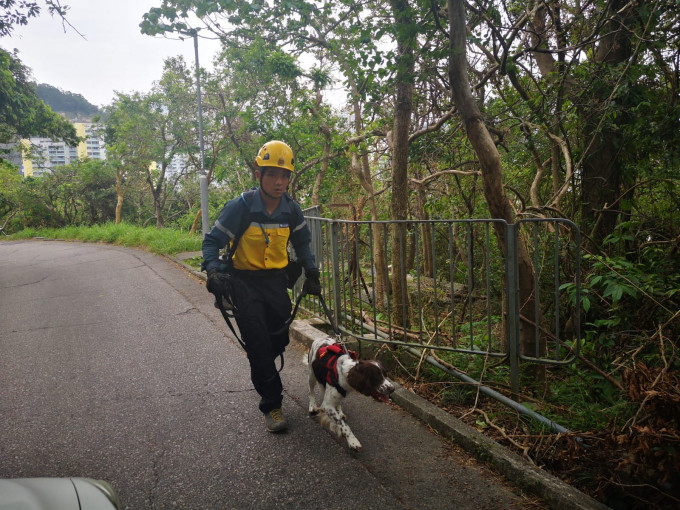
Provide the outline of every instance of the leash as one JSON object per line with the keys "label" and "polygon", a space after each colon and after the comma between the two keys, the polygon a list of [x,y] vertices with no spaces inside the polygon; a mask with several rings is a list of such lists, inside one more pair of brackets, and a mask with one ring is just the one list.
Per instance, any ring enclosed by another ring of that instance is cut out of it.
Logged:
{"label": "leash", "polygon": [[[236,313],[232,311],[231,316],[223,304],[223,298],[228,299],[234,311],[238,309],[228,297],[221,294],[219,297],[215,296],[215,300],[222,315],[229,328],[238,342],[246,353],[247,352],[245,342],[240,338],[230,320],[232,318],[236,319]],[[281,328],[273,332],[269,332],[269,336],[276,336],[288,330],[296,315],[301,302],[306,293],[302,292],[297,299],[292,313],[289,319],[286,320]],[[282,371],[285,363],[283,353],[280,354],[281,361],[281,365],[278,371]]]}
{"label": "leash", "polygon": [[322,294],[319,294],[318,297],[323,309],[326,316],[335,334],[336,338],[336,343],[340,345],[343,349],[345,353],[349,355],[350,353],[341,337],[341,333],[339,329],[336,325],[329,310],[327,306],[324,298]]}
{"label": "leash", "polygon": [[283,326],[274,332],[270,332],[270,335],[277,335],[282,333],[288,329],[292,323],[297,313],[299,307],[302,300],[307,293],[303,292],[298,296],[293,311],[290,318],[286,320]]}
{"label": "leash", "polygon": [[[229,328],[240,345],[247,352],[245,343],[237,333],[230,319],[236,317],[237,308],[229,296],[220,294],[219,298],[215,295],[215,300],[222,315]],[[318,294],[318,298],[322,306],[324,313],[332,328],[336,337],[336,343],[341,346],[346,355],[351,355],[342,338],[341,333],[335,322],[322,294]],[[298,297],[293,310],[289,319],[285,321],[282,327],[275,331],[269,332],[270,336],[276,336],[288,330],[297,313],[302,300],[307,294],[304,290]],[[223,303],[223,298],[228,300],[231,305],[234,312],[230,315]],[[281,353],[281,368],[277,371],[282,372],[284,365],[284,360],[283,353]]]}
{"label": "leash", "polygon": [[[239,337],[235,330],[235,329],[230,320],[230,318],[236,318],[236,316],[233,312],[231,316],[230,316],[223,303],[223,298],[227,297],[220,293],[219,297],[215,295],[215,301],[225,321],[244,351],[246,350],[245,342]],[[232,302],[232,309],[235,309]]]}

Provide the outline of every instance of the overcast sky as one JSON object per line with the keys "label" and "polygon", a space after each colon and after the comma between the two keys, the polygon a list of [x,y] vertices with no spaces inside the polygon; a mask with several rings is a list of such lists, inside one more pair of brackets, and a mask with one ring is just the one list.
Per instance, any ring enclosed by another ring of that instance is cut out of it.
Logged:
{"label": "overcast sky", "polygon": [[[110,104],[116,91],[128,93],[134,91],[146,92],[150,90],[153,82],[160,79],[164,58],[181,54],[193,70],[194,63],[194,46],[192,38],[182,41],[142,35],[138,26],[144,13],[154,6],[160,6],[161,0],[62,0],[70,8],[67,19],[84,37],[79,36],[71,27],[64,28],[59,17],[52,18],[45,9],[38,18],[32,18],[27,26],[15,28],[11,36],[0,38],[0,47],[11,52],[15,48],[19,50],[19,57],[25,66],[30,68],[35,81],[48,84],[83,96],[90,102],[98,106]],[[212,69],[211,63],[219,42],[199,39],[199,60],[202,67]]]}

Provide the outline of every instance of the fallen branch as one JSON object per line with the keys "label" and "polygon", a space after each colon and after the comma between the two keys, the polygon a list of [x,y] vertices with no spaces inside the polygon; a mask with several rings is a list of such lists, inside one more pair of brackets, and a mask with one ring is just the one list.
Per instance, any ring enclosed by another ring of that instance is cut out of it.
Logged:
{"label": "fallen branch", "polygon": [[659,372],[652,383],[646,391],[643,399],[635,414],[622,428],[623,431],[636,425],[639,414],[641,413],[649,399],[657,395],[657,392],[653,391],[657,384],[667,372],[670,365],[665,355],[664,337],[661,333],[661,326],[659,326],[658,335],[659,333],[660,353],[665,366],[659,371]]}
{"label": "fallen branch", "polygon": [[[662,334],[663,329],[664,329],[675,319],[680,316],[680,310],[678,310],[671,318],[662,325],[660,325],[657,331],[649,340],[651,341],[655,339],[658,335]],[[631,359],[634,359],[640,351],[644,349],[649,343],[647,342],[642,344],[637,348],[633,352],[630,356]],[[616,369],[617,370],[619,369],[624,365],[619,364]],[[617,363],[620,358],[618,358],[612,363]]]}
{"label": "fallen branch", "polygon": [[485,422],[496,430],[507,440],[513,445],[521,451],[523,456],[530,462],[534,465],[536,465],[532,458],[528,454],[529,450],[529,446],[524,446],[520,444],[509,436],[507,434],[502,427],[500,427],[493,423],[488,416],[483,410],[479,409],[475,409],[473,410],[480,414],[484,416]]}

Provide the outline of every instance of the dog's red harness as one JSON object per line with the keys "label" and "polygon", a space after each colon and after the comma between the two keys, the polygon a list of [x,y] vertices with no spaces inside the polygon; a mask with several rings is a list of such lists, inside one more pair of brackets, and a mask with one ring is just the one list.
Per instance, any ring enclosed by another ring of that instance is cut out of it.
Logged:
{"label": "dog's red harness", "polygon": [[[318,352],[318,359],[319,363],[314,364],[314,372],[317,379],[321,384],[325,385],[329,384],[336,388],[344,398],[347,392],[339,385],[338,370],[337,366],[339,357],[346,353],[340,345],[336,344],[331,344],[320,348]],[[347,353],[355,361],[358,356],[356,352],[347,349]]]}

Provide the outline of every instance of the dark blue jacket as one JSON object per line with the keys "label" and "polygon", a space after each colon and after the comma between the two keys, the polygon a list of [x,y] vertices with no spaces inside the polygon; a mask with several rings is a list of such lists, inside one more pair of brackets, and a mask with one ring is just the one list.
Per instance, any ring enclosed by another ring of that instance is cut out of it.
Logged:
{"label": "dark blue jacket", "polygon": [[293,245],[298,262],[306,269],[316,268],[315,260],[310,247],[311,235],[299,205],[285,193],[273,215],[268,214],[258,188],[249,201],[249,210],[244,195],[231,200],[225,204],[214,226],[204,238],[202,246],[204,262],[203,266],[207,271],[220,266],[219,252],[236,237],[243,227],[244,215],[249,214],[250,221],[238,243],[233,259],[235,269],[242,270],[262,271],[285,268],[288,263],[287,250],[288,241]]}

